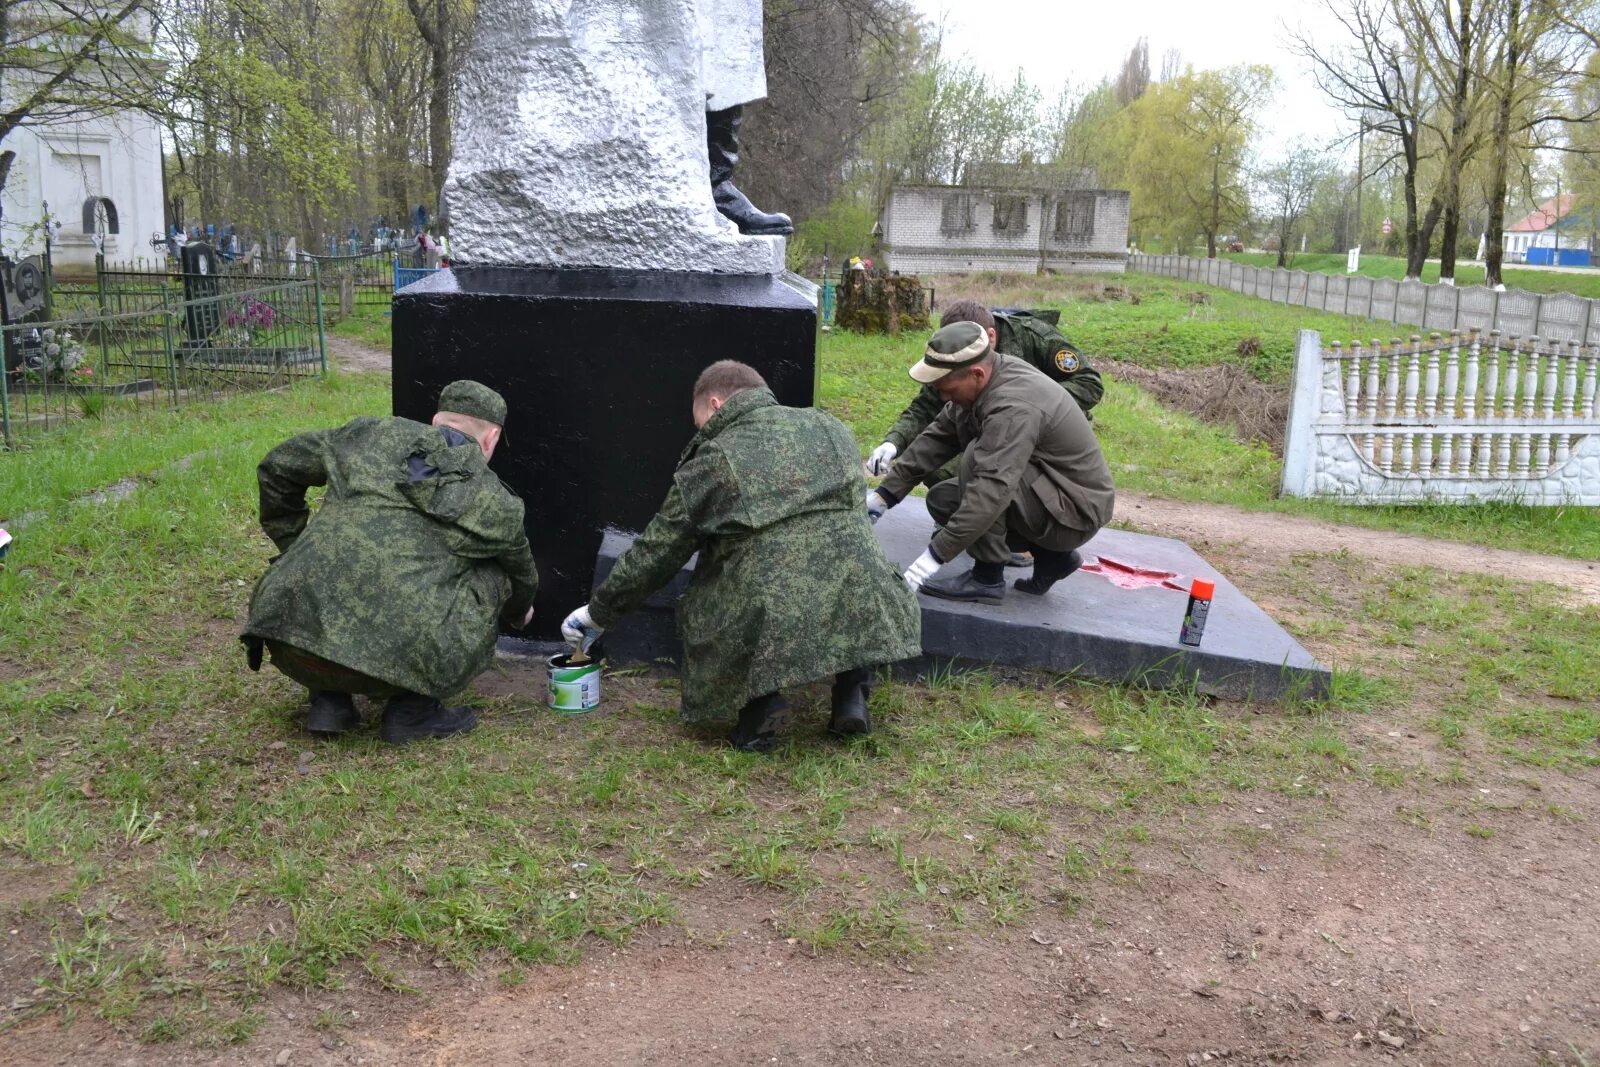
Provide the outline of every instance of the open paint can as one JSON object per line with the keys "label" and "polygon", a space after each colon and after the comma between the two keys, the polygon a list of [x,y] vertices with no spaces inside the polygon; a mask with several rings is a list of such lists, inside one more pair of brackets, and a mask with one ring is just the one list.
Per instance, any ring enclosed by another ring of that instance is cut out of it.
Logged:
{"label": "open paint can", "polygon": [[590,712],[600,705],[601,698],[601,660],[597,657],[576,665],[570,664],[570,653],[561,653],[548,658],[548,704],[556,713],[572,715]]}

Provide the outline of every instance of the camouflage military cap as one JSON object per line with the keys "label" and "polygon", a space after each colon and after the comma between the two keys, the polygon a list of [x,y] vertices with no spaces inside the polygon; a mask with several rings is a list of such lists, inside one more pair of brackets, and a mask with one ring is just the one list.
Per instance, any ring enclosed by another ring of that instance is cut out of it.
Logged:
{"label": "camouflage military cap", "polygon": [[498,426],[504,426],[507,412],[506,402],[499,393],[478,382],[464,379],[452,382],[441,391],[437,410],[475,417]]}
{"label": "camouflage military cap", "polygon": [[987,331],[977,323],[961,321],[941,327],[930,339],[922,359],[910,369],[910,377],[921,383],[931,383],[954,371],[970,366],[982,360],[991,350]]}

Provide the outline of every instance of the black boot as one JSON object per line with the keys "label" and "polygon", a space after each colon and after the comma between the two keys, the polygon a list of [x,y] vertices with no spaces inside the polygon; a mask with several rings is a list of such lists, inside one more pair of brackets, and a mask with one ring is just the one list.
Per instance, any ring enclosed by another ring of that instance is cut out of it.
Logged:
{"label": "black boot", "polygon": [[1004,600],[1005,588],[1002,563],[975,561],[972,570],[952,578],[930,580],[923,585],[921,591],[933,597],[955,601],[999,604]]}
{"label": "black boot", "polygon": [[309,732],[323,736],[334,736],[360,727],[362,721],[351,694],[343,692],[311,690],[306,727]]}
{"label": "black boot", "polygon": [[757,753],[770,751],[777,743],[779,730],[785,725],[790,706],[780,693],[774,692],[751,700],[741,710],[736,726],[728,737],[729,744],[738,750]]}
{"label": "black boot", "polygon": [[1083,564],[1082,556],[1075,550],[1056,552],[1035,547],[1033,551],[1035,562],[1032,576],[1014,581],[1014,587],[1020,591],[1035,595],[1043,595],[1052,585],[1076,571]]}
{"label": "black boot", "polygon": [[390,698],[385,704],[379,733],[384,742],[397,745],[428,738],[439,738],[471,731],[477,723],[475,712],[467,707],[446,708],[440,701],[417,694],[406,693]]}
{"label": "black boot", "polygon": [[708,148],[710,161],[710,176],[715,204],[721,213],[735,223],[743,235],[785,235],[793,233],[794,227],[790,217],[782,213],[767,213],[755,208],[746,196],[733,185],[731,176],[739,161],[738,131],[742,120],[742,105],[707,113]]}
{"label": "black boot", "polygon": [[856,668],[836,675],[832,690],[832,714],[828,728],[829,733],[840,737],[870,734],[871,724],[868,707],[871,673],[868,668]]}

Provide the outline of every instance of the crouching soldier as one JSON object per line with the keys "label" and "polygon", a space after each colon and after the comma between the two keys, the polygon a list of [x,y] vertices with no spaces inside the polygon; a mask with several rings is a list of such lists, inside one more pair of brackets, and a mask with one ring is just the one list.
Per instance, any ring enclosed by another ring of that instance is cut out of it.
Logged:
{"label": "crouching soldier", "polygon": [[687,722],[738,718],[728,741],[746,751],[766,751],[774,745],[788,709],[781,688],[833,675],[830,732],[836,735],[867,734],[871,728],[867,704],[872,667],[920,654],[919,607],[876,541],[859,503],[866,491],[854,440],[843,424],[821,411],[780,406],[757,371],[741,362],[721,361],[705,369],[693,390],[692,411],[697,433],[684,451],[662,508],[586,604],[567,617],[561,630],[568,641],[583,648],[675,576],[697,550],[700,555],[677,619],[683,644],[682,715]]}
{"label": "crouching soldier", "polygon": [[[924,476],[959,458],[956,476],[938,483],[927,493],[927,511],[937,525],[928,548],[905,573],[908,585],[930,595],[955,601],[1001,603],[1005,594],[1003,571],[1014,551],[1032,551],[1034,574],[1014,583],[1023,592],[1041,596],[1083,562],[1078,551],[1113,516],[1114,492],[1110,471],[1081,406],[1049,378],[1020,359],[996,353],[985,329],[973,322],[957,322],[937,330],[910,376],[934,388],[946,405],[893,466],[879,488],[867,495],[867,509],[874,521],[905,497]],[[939,567],[965,550],[973,557],[973,569],[958,577],[930,580]]]}
{"label": "crouching soldier", "polygon": [[[280,551],[253,592],[244,640],[252,669],[259,669],[264,645],[275,668],[310,690],[308,730],[333,736],[361,725],[352,694],[387,699],[380,724],[382,740],[393,744],[469,731],[477,723],[472,709],[441,704],[492,663],[498,622],[523,627],[531,620],[537,577],[524,527],[524,506],[487,467],[504,425],[507,407],[500,395],[478,382],[458,381],[444,387],[431,426],[400,418],[361,417],[339,428],[302,434],[272,449],[258,467],[261,526]],[[314,517],[307,508],[306,490],[314,485],[328,488]]]}

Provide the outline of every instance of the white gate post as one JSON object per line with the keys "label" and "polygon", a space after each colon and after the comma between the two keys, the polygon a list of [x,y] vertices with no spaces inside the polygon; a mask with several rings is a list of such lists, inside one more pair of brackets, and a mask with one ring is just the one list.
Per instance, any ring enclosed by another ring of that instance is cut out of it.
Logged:
{"label": "white gate post", "polygon": [[1320,413],[1320,392],[1322,384],[1322,345],[1319,331],[1301,330],[1298,335],[1287,426],[1281,488],[1282,496],[1312,497],[1315,463],[1315,425]]}

